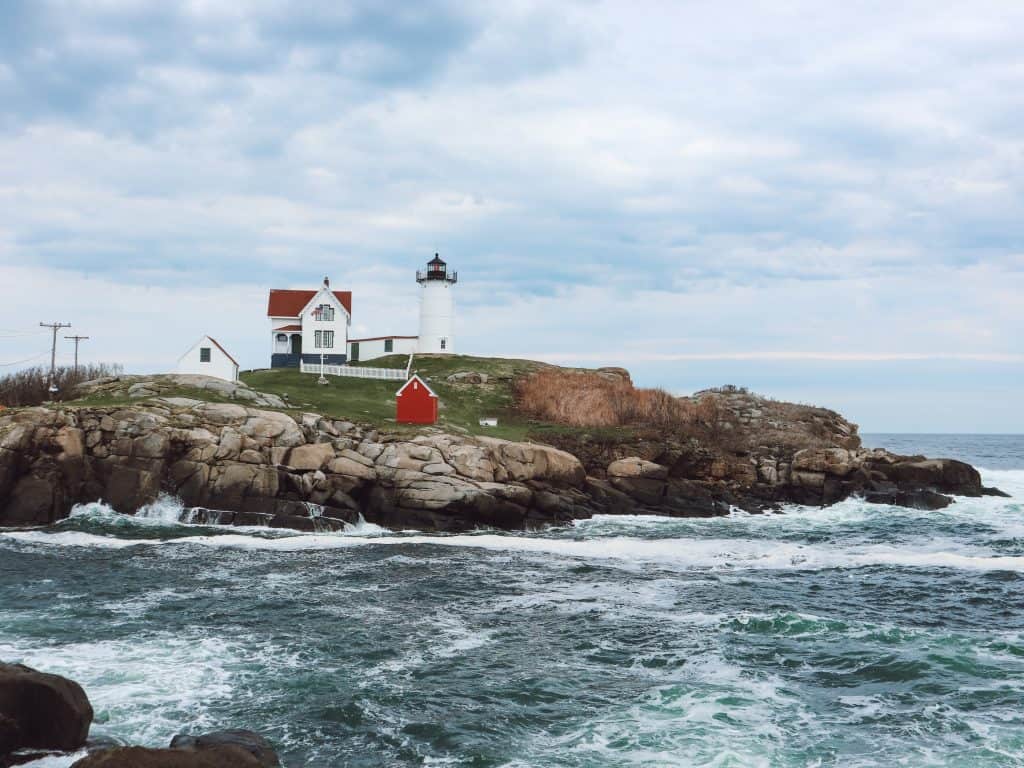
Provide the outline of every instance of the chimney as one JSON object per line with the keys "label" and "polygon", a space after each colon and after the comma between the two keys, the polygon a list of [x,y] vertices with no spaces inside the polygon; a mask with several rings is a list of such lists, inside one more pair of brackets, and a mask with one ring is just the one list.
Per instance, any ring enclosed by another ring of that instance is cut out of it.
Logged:
{"label": "chimney", "polygon": [[323,283],[324,288],[329,288],[330,286],[329,277],[325,276]]}

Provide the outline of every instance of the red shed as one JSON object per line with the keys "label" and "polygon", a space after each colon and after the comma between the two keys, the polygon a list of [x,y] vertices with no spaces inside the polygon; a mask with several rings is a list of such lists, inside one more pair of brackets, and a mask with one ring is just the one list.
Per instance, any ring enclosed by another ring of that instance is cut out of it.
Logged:
{"label": "red shed", "polygon": [[398,423],[429,424],[436,423],[438,415],[438,397],[418,375],[414,374],[396,393],[396,419]]}

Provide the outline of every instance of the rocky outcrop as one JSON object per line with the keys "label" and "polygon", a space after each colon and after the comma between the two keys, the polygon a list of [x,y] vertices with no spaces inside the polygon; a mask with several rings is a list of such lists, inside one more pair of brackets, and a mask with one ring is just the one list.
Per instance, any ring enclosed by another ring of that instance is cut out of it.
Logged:
{"label": "rocky outcrop", "polygon": [[25,666],[0,663],[0,758],[16,750],[30,749],[39,750],[72,751],[85,744],[93,717],[93,710],[87,697],[78,683],[56,675],[43,673]]}
{"label": "rocky outcrop", "polygon": [[583,490],[586,474],[577,458],[550,446],[493,439],[434,435],[403,439],[309,413],[296,416],[238,405],[168,397],[129,407],[76,407],[23,409],[0,417],[0,524],[44,525],[66,516],[74,503],[101,499],[119,511],[131,513],[165,493],[177,496],[188,506],[216,510],[216,521],[322,530],[335,530],[360,517],[385,525],[459,531],[483,525],[514,528],[587,516],[597,510]]}
{"label": "rocky outcrop", "polygon": [[172,395],[183,389],[200,391],[218,398],[241,401],[257,407],[288,408],[287,402],[277,395],[256,391],[243,382],[231,382],[219,378],[194,374],[165,374],[146,376],[131,375],[113,376],[84,382],[78,385],[74,394],[79,397],[90,397],[141,400],[155,397]]}
{"label": "rocky outcrop", "polygon": [[996,489],[984,488],[977,470],[958,460],[903,456],[862,448],[857,426],[826,409],[769,400],[731,386],[699,393],[692,398],[700,422],[694,430],[700,437],[640,430],[625,430],[619,437],[568,433],[551,437],[557,446],[580,457],[595,493],[620,492],[632,503],[666,514],[716,514],[732,505],[755,512],[789,502],[824,506],[857,494],[867,501],[932,510],[952,504],[952,497],[1000,493]]}
{"label": "rocky outcrop", "polygon": [[734,506],[754,511],[788,502],[821,505],[859,494],[872,501],[931,509],[950,503],[950,496],[989,494],[973,467],[953,460],[906,457],[861,448],[857,427],[831,411],[771,401],[730,389],[719,395],[704,395],[700,412],[707,418],[705,439],[658,433],[589,439],[577,433],[551,436],[557,446],[435,433],[410,438],[311,413],[294,415],[231,402],[211,402],[179,396],[155,396],[131,406],[69,406],[15,410],[0,415],[0,525],[43,525],[66,516],[74,503],[101,500],[127,514],[165,494],[176,496],[192,510],[193,521],[333,531],[362,518],[386,526],[455,531],[484,526],[513,529],[573,520],[593,515],[641,512],[681,516],[720,516]]}

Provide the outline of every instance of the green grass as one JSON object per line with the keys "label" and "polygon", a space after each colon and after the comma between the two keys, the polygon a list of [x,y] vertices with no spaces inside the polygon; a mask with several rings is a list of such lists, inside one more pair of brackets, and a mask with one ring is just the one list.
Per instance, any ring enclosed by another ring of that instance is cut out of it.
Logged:
{"label": "green grass", "polygon": [[[460,356],[415,356],[413,367],[440,397],[439,428],[521,441],[536,426],[515,412],[512,391],[515,378],[530,373],[542,365],[532,361]],[[416,432],[422,429],[413,425],[396,425],[395,420],[395,395],[402,382],[336,377],[328,377],[329,385],[318,385],[316,374],[303,374],[295,369],[270,369],[243,373],[242,380],[257,390],[287,396],[289,403],[299,408],[357,422],[368,422],[393,430]],[[482,385],[447,384],[446,377],[463,370],[487,374],[489,381]],[[393,355],[359,364],[366,367],[405,368],[408,358],[402,355]],[[485,428],[479,426],[480,417],[497,417],[499,427]]]}
{"label": "green grass", "polygon": [[[445,355],[416,355],[412,369],[425,378],[440,398],[438,427],[448,431],[495,436],[511,440],[524,440],[530,437],[542,441],[548,436],[596,431],[537,422],[520,415],[515,409],[513,391],[515,380],[538,370],[546,364],[525,360]],[[421,426],[395,424],[395,395],[402,382],[328,376],[328,386],[317,385],[317,374],[304,374],[295,369],[263,369],[241,373],[241,379],[253,389],[285,397],[290,414],[307,411],[364,424],[371,424],[391,432],[413,434],[423,431]],[[250,406],[246,401],[228,399],[214,392],[177,387],[160,390],[160,397],[183,397],[212,402],[227,402]],[[65,405],[106,407],[139,404],[148,400],[98,394],[69,402]],[[402,355],[392,355],[361,363],[361,366],[405,369],[409,357]],[[447,377],[458,372],[475,372],[488,375],[487,384],[448,384]],[[481,417],[496,417],[499,427],[485,428],[478,425]]]}

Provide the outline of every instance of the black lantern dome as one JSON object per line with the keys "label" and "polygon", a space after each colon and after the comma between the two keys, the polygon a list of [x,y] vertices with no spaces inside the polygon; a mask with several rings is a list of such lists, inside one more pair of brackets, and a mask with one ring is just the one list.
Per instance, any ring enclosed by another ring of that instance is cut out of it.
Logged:
{"label": "black lantern dome", "polygon": [[430,281],[442,281],[450,283],[457,282],[457,272],[448,272],[446,262],[439,258],[439,254],[435,253],[435,257],[428,262],[426,271],[417,271],[417,282],[422,283]]}

